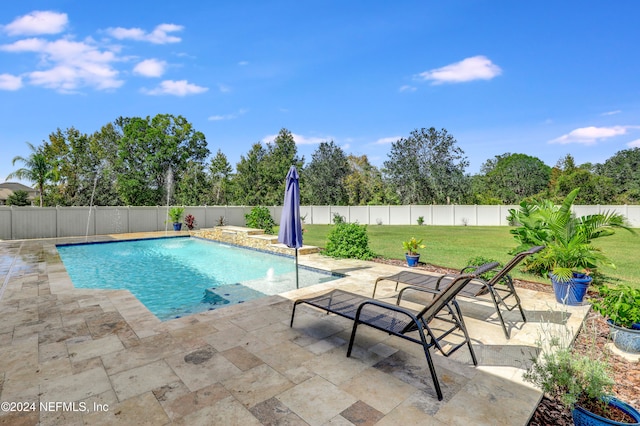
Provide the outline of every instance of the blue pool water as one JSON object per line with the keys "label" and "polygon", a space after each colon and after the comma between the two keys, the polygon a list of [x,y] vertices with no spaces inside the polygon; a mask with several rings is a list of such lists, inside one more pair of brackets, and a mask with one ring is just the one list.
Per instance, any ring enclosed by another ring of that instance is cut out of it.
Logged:
{"label": "blue pool water", "polygon": [[[234,304],[295,289],[295,265],[293,259],[285,257],[194,238],[174,238],[176,237],[107,243],[64,245],[56,247],[75,287],[79,288],[128,289],[153,313],[161,320],[165,320]],[[339,277],[322,271],[299,268],[300,288],[332,280]]]}

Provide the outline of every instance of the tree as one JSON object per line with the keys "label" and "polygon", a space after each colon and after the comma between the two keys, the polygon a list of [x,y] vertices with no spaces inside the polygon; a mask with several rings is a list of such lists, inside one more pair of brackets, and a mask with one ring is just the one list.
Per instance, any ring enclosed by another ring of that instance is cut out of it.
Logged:
{"label": "tree", "polygon": [[615,188],[612,179],[605,176],[598,175],[591,172],[589,166],[577,166],[572,156],[568,154],[558,161],[558,162],[551,172],[551,176],[547,196],[556,202],[562,202],[576,186],[581,188],[578,198],[578,202],[584,204],[607,204],[613,202],[616,194]]}
{"label": "tree", "polygon": [[636,203],[640,202],[640,148],[637,147],[619,151],[597,168],[598,172],[604,176],[612,179],[613,185],[616,189],[616,196],[619,202],[624,203]]}
{"label": "tree", "polygon": [[263,191],[263,198],[260,204],[269,205],[281,205],[283,201],[286,175],[293,164],[301,171],[304,159],[297,157],[297,148],[293,136],[289,130],[283,128],[276,137],[273,142],[267,144],[263,161],[259,164],[260,180]]}
{"label": "tree", "polygon": [[27,144],[32,152],[28,157],[17,156],[12,159],[12,166],[17,162],[24,163],[23,167],[9,174],[6,179],[7,180],[14,178],[21,179],[25,179],[35,183],[40,194],[40,207],[44,206],[44,191],[46,183],[54,178],[54,169],[44,153],[42,147],[37,148],[27,141]]}
{"label": "tree", "polygon": [[176,182],[175,189],[175,200],[177,204],[192,206],[206,204],[209,190],[208,180],[203,166],[200,162],[190,161],[187,166],[180,180]]}
{"label": "tree", "polygon": [[344,184],[345,179],[349,172],[349,164],[343,150],[332,141],[330,142],[322,142],[312,155],[312,159],[308,166],[304,169],[302,186],[305,188],[306,197],[306,202],[317,205],[344,205],[348,200]]}
{"label": "tree", "polygon": [[262,185],[260,167],[266,153],[261,143],[254,143],[246,156],[242,156],[236,166],[236,174],[232,181],[235,204],[242,205],[258,206],[262,204],[264,197],[264,186]]}
{"label": "tree", "polygon": [[486,176],[485,182],[487,191],[490,197],[497,197],[505,204],[513,204],[518,202],[527,197],[530,197],[539,193],[547,187],[549,180],[551,168],[545,164],[538,158],[522,154],[516,154],[506,153],[501,155],[497,155],[494,159],[487,160],[483,165],[481,170]]}
{"label": "tree", "polygon": [[17,190],[8,196],[6,200],[6,205],[25,206],[30,205],[28,198],[28,192],[23,190]]}
{"label": "tree", "polygon": [[209,166],[209,171],[212,193],[210,198],[214,205],[228,205],[230,194],[226,193],[229,191],[230,187],[232,168],[225,155],[220,149],[219,149],[214,157],[213,157]]}
{"label": "tree", "polygon": [[412,131],[410,137],[401,139],[393,143],[388,160],[384,162],[385,173],[396,190],[401,203],[406,204],[433,203],[447,203],[461,200],[464,195],[463,186],[465,179],[464,170],[469,164],[462,150],[456,146],[457,142],[445,129],[438,131],[432,127],[428,129],[423,128]]}
{"label": "tree", "polygon": [[394,196],[392,192],[383,180],[381,171],[375,166],[371,165],[366,155],[359,156],[349,155],[347,159],[349,166],[349,174],[344,178],[344,183],[349,205],[386,204],[396,204],[397,200]]}
{"label": "tree", "polygon": [[173,202],[167,199],[169,175],[174,182],[179,182],[191,162],[202,164],[209,154],[204,134],[196,130],[184,117],[165,114],[159,114],[152,118],[118,118],[115,123],[122,133],[122,137],[118,141],[117,178],[118,192],[123,200],[130,205],[162,205]]}

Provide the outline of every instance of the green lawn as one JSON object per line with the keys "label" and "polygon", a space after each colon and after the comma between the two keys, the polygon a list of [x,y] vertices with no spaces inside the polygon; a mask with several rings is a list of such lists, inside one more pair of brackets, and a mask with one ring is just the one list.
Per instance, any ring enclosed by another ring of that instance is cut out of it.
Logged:
{"label": "green lawn", "polygon": [[[458,269],[465,266],[468,259],[479,255],[507,262],[511,257],[507,252],[516,245],[508,227],[423,226],[413,225],[369,225],[367,229],[371,249],[378,255],[385,258],[404,259],[402,242],[414,236],[419,239],[423,237],[426,248],[421,250],[421,262]],[[616,265],[617,269],[602,267],[601,272],[616,279],[626,282],[635,287],[640,287],[640,264],[637,260],[640,252],[640,230],[636,230],[637,235],[624,231],[619,231],[612,236],[594,240],[594,245],[602,248],[604,252]],[[304,244],[324,247],[326,243],[326,236],[333,225],[305,225]],[[550,282],[546,279],[522,273],[514,273],[516,277],[541,282]]]}

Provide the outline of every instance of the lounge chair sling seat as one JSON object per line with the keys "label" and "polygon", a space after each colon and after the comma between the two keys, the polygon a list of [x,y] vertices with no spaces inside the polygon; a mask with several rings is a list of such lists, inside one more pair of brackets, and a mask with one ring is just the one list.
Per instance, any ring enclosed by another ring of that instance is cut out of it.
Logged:
{"label": "lounge chair sling seat", "polygon": [[[454,298],[459,291],[472,279],[477,275],[490,270],[498,264],[494,262],[480,267],[474,273],[458,275],[452,278],[452,282],[446,289],[435,296],[432,301],[420,311],[415,311],[410,309],[341,290],[335,290],[321,295],[294,301],[290,325],[292,326],[297,305],[304,303],[354,321],[348,349],[347,356],[351,355],[358,325],[364,324],[421,345],[423,347],[438,399],[442,401],[443,397],[429,349],[435,346],[444,356],[448,356],[464,345],[468,346],[474,365],[477,365],[477,360],[474,352],[458,305]],[[440,344],[441,340],[456,330],[460,330],[464,337],[463,341],[446,349]],[[446,331],[434,330],[428,325],[435,318],[451,325]]]}
{"label": "lounge chair sling seat", "polygon": [[[536,246],[527,251],[521,252],[516,255],[487,282],[479,277],[482,273],[476,273],[477,277],[469,281],[459,293],[461,297],[476,298],[488,293],[491,297],[506,338],[510,338],[501,309],[501,307],[509,312],[517,308],[524,322],[526,322],[526,317],[519,297],[508,273],[526,257],[543,249],[545,246]],[[450,274],[437,276],[424,274],[408,271],[403,271],[390,276],[379,277],[374,284],[373,296],[374,298],[378,282],[386,280],[396,282],[396,291],[400,283],[406,285],[399,293],[397,297],[397,305],[406,291],[413,290],[437,294],[443,291],[451,282],[455,275]],[[477,266],[468,266],[461,270],[460,273],[472,273],[476,270]],[[505,287],[497,287],[496,284],[503,284]]]}

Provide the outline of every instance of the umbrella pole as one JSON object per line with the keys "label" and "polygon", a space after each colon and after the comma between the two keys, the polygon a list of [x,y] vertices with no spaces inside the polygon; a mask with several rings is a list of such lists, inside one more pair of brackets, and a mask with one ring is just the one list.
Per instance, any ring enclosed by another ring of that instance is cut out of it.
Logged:
{"label": "umbrella pole", "polygon": [[295,256],[296,282],[296,289],[299,289],[299,285],[298,266],[298,249],[296,246],[295,251]]}

